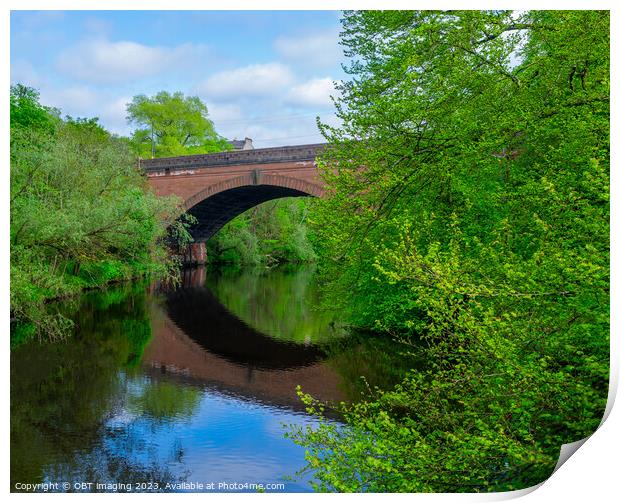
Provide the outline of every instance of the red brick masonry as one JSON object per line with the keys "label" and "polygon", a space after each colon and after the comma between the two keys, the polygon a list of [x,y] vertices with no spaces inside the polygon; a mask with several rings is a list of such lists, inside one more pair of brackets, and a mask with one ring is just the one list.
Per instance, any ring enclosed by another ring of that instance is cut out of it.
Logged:
{"label": "red brick masonry", "polygon": [[317,154],[324,148],[324,143],[300,146],[259,149],[146,160],[140,160],[140,167],[145,171],[150,185],[157,195],[164,196],[174,194],[180,197],[188,209],[215,194],[228,190],[246,186],[269,185],[297,190],[318,197],[323,195],[323,183],[318,177],[315,159]]}

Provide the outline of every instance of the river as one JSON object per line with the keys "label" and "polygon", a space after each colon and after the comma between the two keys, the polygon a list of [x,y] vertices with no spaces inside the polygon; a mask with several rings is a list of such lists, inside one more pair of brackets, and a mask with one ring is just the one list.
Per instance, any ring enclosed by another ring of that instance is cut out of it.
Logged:
{"label": "river", "polygon": [[287,425],[314,425],[317,419],[307,414],[296,393],[296,386],[326,402],[358,400],[367,384],[385,386],[398,381],[402,374],[394,361],[398,352],[389,341],[350,335],[336,313],[317,309],[320,300],[313,266],[291,266],[272,269],[185,269],[182,284],[175,289],[132,282],[61,303],[57,308],[76,323],[73,335],[59,342],[43,343],[33,340],[11,351],[11,491],[108,491],[131,492],[158,491],[257,491],[261,486],[269,492],[311,492],[311,474],[296,474],[304,465],[304,449],[285,436]]}

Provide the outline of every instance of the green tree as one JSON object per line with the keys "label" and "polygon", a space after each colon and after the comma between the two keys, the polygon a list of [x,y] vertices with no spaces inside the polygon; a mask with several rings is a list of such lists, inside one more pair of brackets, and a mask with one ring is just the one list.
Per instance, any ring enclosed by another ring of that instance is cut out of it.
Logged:
{"label": "green tree", "polygon": [[132,102],[127,105],[127,120],[138,127],[132,137],[133,143],[139,155],[143,157],[161,157],[205,153],[229,150],[231,147],[226,140],[217,134],[211,121],[208,116],[208,110],[205,104],[196,96],[184,96],[182,92],[169,93],[164,90],[151,97],[140,95],[134,96]]}
{"label": "green tree", "polygon": [[317,258],[308,234],[307,216],[313,201],[302,198],[283,198],[264,203],[244,212],[226,225],[208,241],[208,254],[210,262],[236,263],[245,265],[262,263],[268,265],[291,262],[312,262]]}
{"label": "green tree", "polygon": [[[362,402],[342,408],[351,427],[342,429],[326,423],[318,429],[294,429],[290,435],[308,449],[309,468],[315,470],[318,489],[346,491],[479,491],[519,489],[541,482],[553,471],[561,445],[591,435],[602,417],[607,396],[609,336],[609,12],[557,11],[515,13],[510,11],[390,12],[346,12],[343,21],[343,44],[352,62],[348,68],[352,78],[341,86],[342,97],[336,104],[343,126],[322,128],[332,147],[321,161],[328,194],[314,217],[324,249],[331,298],[348,309],[352,324],[420,342],[411,346],[411,361],[425,361],[393,389],[375,390]],[[320,413],[322,405],[301,393],[311,410]]]}
{"label": "green tree", "polygon": [[22,84],[17,84],[10,87],[10,127],[19,127],[51,133],[53,132],[59,120],[60,112],[56,109],[42,106],[39,102],[39,95],[38,91]]}
{"label": "green tree", "polygon": [[146,181],[136,166],[126,142],[105,131],[95,119],[59,119],[57,115],[38,103],[37,92],[22,86],[11,91],[11,175],[10,180],[11,314],[19,325],[11,337],[15,342],[35,333],[44,338],[67,334],[67,318],[48,310],[47,299],[68,295],[87,287],[97,287],[112,281],[153,272],[165,274],[175,267],[162,243],[169,225],[182,232],[174,222],[181,211],[176,198],[158,198],[146,189]]}

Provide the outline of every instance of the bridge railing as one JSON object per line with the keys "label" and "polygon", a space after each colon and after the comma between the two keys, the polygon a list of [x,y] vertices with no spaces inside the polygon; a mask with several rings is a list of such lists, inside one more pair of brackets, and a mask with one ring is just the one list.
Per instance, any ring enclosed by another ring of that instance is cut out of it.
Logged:
{"label": "bridge railing", "polygon": [[232,151],[154,159],[140,159],[139,166],[147,172],[167,170],[213,167],[244,164],[255,164],[276,162],[313,161],[327,143],[267,148],[248,150]]}

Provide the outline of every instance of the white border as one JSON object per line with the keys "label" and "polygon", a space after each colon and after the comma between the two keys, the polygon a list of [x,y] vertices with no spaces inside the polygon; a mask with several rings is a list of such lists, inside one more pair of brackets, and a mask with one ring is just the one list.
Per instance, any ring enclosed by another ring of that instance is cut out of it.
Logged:
{"label": "white border", "polygon": [[[477,9],[483,8],[540,9],[603,9],[612,11],[612,91],[619,89],[617,40],[620,29],[618,10],[614,2],[601,0],[579,1],[573,0],[557,1],[436,1],[420,0],[415,2],[366,0],[314,1],[267,0],[259,3],[246,0],[229,0],[225,3],[183,0],[168,2],[160,0],[93,0],[88,2],[72,0],[8,0],[3,3],[0,31],[2,43],[2,69],[7,93],[10,85],[10,10],[295,10],[388,9],[445,9],[454,8]],[[532,502],[567,501],[583,502],[587,500],[604,502],[618,499],[617,471],[620,423],[620,414],[612,408],[618,385],[618,334],[620,330],[617,316],[612,316],[612,350],[610,394],[606,419],[602,425],[553,476],[533,490],[482,495],[460,494],[390,494],[389,499],[413,501],[493,501],[523,497]],[[5,321],[4,346],[5,380],[0,399],[5,406],[2,422],[6,443],[0,467],[3,491],[9,492],[9,394],[10,362],[8,324]],[[4,201],[1,209],[5,232],[9,230],[9,153],[8,100],[1,100],[2,120],[3,183],[1,188]],[[3,259],[0,273],[5,287],[2,292],[3,311],[9,313],[9,247],[6,237],[1,243]],[[375,500],[379,495],[308,495],[270,494],[268,498],[284,501],[313,499],[320,497],[344,499],[362,498]],[[617,248],[612,240],[612,290],[611,313],[620,313],[620,303],[617,296],[618,278],[618,257]],[[612,141],[612,195],[618,193],[617,160],[617,148]],[[612,93],[612,109],[611,138],[618,138],[618,106],[614,91]],[[620,236],[617,205],[612,200],[612,237]],[[34,495],[10,494],[12,498],[43,498],[55,500],[72,496],[58,494]],[[260,495],[209,494],[208,499],[227,500],[251,497],[264,497]],[[126,497],[143,499],[166,498],[172,495],[140,494]],[[186,498],[205,500],[205,494],[187,494]],[[105,494],[98,497],[110,500],[115,494]]]}

